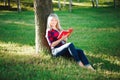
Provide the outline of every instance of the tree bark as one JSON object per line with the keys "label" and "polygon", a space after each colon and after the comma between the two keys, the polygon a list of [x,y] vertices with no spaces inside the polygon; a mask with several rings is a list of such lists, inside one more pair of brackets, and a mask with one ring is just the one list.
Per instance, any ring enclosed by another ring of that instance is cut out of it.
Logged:
{"label": "tree bark", "polygon": [[64,7],[66,6],[66,0],[64,0],[63,8]]}
{"label": "tree bark", "polygon": [[116,8],[116,0],[114,0],[114,8]]}
{"label": "tree bark", "polygon": [[98,7],[98,0],[92,0],[92,6],[94,7]]}
{"label": "tree bark", "polygon": [[96,0],[96,7],[98,7],[98,0]]}
{"label": "tree bark", "polygon": [[21,12],[21,9],[20,0],[17,0],[17,6],[18,12]]}
{"label": "tree bark", "polygon": [[10,9],[10,0],[8,0],[8,9]]}
{"label": "tree bark", "polygon": [[47,18],[50,13],[53,12],[52,4],[52,0],[34,0],[34,4],[35,14],[35,32],[36,36],[35,34],[35,39],[36,53],[39,53],[45,51],[49,49],[47,41],[45,37],[47,22]]}
{"label": "tree bark", "polygon": [[72,0],[69,0],[69,11],[72,12]]}
{"label": "tree bark", "polygon": [[7,6],[7,2],[8,1],[4,0],[4,6]]}
{"label": "tree bark", "polygon": [[92,0],[92,6],[95,7],[94,0]]}
{"label": "tree bark", "polygon": [[58,0],[58,5],[60,11],[61,9],[61,5],[60,0]]}

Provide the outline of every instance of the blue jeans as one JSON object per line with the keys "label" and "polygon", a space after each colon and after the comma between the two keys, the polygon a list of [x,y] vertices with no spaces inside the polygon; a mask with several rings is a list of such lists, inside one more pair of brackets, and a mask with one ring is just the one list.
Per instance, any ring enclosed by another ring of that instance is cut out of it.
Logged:
{"label": "blue jeans", "polygon": [[57,57],[63,55],[67,53],[69,55],[73,56],[73,58],[74,58],[76,62],[80,62],[80,61],[85,65],[89,65],[89,62],[83,51],[84,50],[78,49],[76,49],[73,43],[67,43],[57,48],[52,49],[52,53],[54,57],[55,55]]}

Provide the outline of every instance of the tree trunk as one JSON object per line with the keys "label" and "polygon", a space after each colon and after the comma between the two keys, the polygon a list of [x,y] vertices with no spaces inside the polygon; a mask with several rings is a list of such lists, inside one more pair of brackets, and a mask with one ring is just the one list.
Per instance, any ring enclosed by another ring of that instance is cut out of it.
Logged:
{"label": "tree trunk", "polygon": [[66,0],[64,0],[63,8],[64,7],[66,6]]}
{"label": "tree trunk", "polygon": [[8,9],[10,9],[10,0],[8,0]]}
{"label": "tree trunk", "polygon": [[72,0],[69,0],[69,11],[72,12]]}
{"label": "tree trunk", "polygon": [[96,0],[96,7],[98,7],[98,0]]}
{"label": "tree trunk", "polygon": [[61,9],[61,5],[60,0],[58,0],[58,5],[60,11]]}
{"label": "tree trunk", "polygon": [[92,6],[94,7],[98,7],[98,0],[92,0]]}
{"label": "tree trunk", "polygon": [[7,6],[7,2],[8,1],[4,0],[4,6]]}
{"label": "tree trunk", "polygon": [[114,8],[116,8],[116,0],[114,0]]}
{"label": "tree trunk", "polygon": [[20,0],[17,0],[17,6],[18,12],[21,12],[21,9]]}
{"label": "tree trunk", "polygon": [[92,0],[92,6],[95,7],[94,0]]}
{"label": "tree trunk", "polygon": [[43,52],[45,50],[46,52],[46,48],[48,50],[49,49],[47,41],[45,37],[47,22],[47,18],[50,13],[53,12],[52,4],[52,0],[34,0],[34,4],[35,14],[35,32],[36,34],[35,39],[36,53]]}

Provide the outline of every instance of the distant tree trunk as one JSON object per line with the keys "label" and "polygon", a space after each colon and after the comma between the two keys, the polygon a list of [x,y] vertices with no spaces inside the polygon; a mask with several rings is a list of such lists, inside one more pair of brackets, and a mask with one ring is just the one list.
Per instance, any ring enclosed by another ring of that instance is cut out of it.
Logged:
{"label": "distant tree trunk", "polygon": [[112,0],[114,1],[114,8],[116,8],[116,0]]}
{"label": "distant tree trunk", "polygon": [[64,7],[66,6],[66,0],[64,0],[63,8]]}
{"label": "distant tree trunk", "polygon": [[96,0],[96,7],[98,7],[98,0]]}
{"label": "distant tree trunk", "polygon": [[92,6],[95,7],[94,0],[92,0]]}
{"label": "distant tree trunk", "polygon": [[8,9],[10,9],[10,0],[8,0]]}
{"label": "distant tree trunk", "polygon": [[69,0],[69,11],[72,12],[72,0]]}
{"label": "distant tree trunk", "polygon": [[47,49],[49,49],[47,41],[45,37],[47,22],[47,18],[50,13],[53,12],[52,5],[52,0],[34,0],[34,4],[35,14],[35,35],[36,33],[35,39],[36,53],[42,52]]}
{"label": "distant tree trunk", "polygon": [[94,7],[98,7],[98,0],[92,0],[92,6]]}
{"label": "distant tree trunk", "polygon": [[21,9],[20,0],[17,0],[17,6],[18,12],[21,12]]}
{"label": "distant tree trunk", "polygon": [[4,6],[7,6],[7,2],[8,1],[4,0]]}
{"label": "distant tree trunk", "polygon": [[61,5],[60,0],[58,0],[58,5],[60,11],[61,9]]}

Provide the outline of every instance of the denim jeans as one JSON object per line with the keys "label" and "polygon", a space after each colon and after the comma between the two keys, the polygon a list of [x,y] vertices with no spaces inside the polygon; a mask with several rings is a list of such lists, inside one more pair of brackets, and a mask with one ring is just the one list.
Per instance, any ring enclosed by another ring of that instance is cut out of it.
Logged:
{"label": "denim jeans", "polygon": [[76,62],[80,62],[81,61],[84,65],[88,66],[86,65],[89,65],[89,62],[83,51],[84,50],[78,49],[76,49],[73,43],[67,43],[57,48],[52,49],[52,53],[54,57],[55,55],[57,57],[63,55],[67,53],[67,54],[72,56],[75,60]]}

